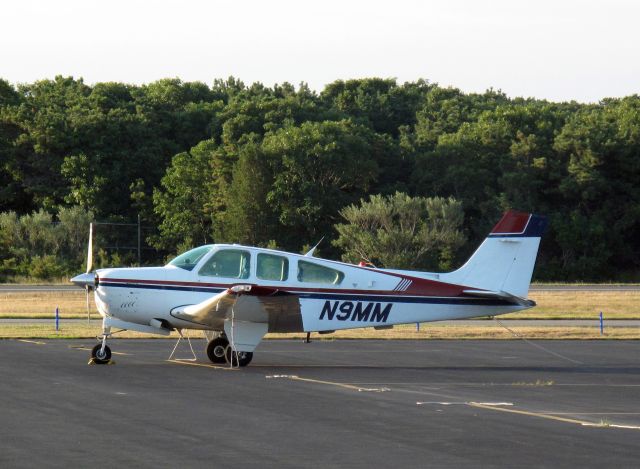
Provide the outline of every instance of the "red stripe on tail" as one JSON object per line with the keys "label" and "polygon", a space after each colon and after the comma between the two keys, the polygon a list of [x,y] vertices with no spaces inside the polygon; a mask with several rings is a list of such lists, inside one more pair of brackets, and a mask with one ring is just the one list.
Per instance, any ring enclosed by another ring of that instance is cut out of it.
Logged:
{"label": "red stripe on tail", "polygon": [[524,233],[525,230],[531,215],[527,213],[511,210],[506,212],[500,221],[495,226],[491,232],[491,234],[519,234]]}

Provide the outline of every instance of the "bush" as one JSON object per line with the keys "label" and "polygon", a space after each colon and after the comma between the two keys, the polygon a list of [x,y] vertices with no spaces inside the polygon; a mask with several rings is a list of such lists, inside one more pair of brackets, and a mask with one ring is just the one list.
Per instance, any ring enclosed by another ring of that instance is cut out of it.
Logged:
{"label": "bush", "polygon": [[50,255],[46,255],[42,256],[35,256],[31,259],[29,271],[29,275],[38,279],[48,280],[65,276],[67,272],[64,265],[56,256]]}

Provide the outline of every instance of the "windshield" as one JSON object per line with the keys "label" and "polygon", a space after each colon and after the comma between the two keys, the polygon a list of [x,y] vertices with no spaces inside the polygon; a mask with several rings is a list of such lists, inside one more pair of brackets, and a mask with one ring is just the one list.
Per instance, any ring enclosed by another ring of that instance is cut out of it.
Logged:
{"label": "windshield", "polygon": [[170,261],[168,265],[172,265],[183,269],[191,271],[196,265],[202,257],[206,255],[214,247],[211,245],[206,245],[188,251],[178,256],[171,261]]}

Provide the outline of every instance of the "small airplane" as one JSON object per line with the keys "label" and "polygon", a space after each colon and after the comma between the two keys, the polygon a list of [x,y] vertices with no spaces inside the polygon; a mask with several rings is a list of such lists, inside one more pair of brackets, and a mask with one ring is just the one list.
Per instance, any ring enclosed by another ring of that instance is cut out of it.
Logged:
{"label": "small airplane", "polygon": [[201,246],[179,255],[163,267],[127,268],[107,268],[91,273],[92,255],[91,230],[86,272],[71,279],[74,284],[93,290],[97,309],[103,319],[101,339],[91,352],[93,363],[104,364],[110,361],[111,351],[107,344],[113,328],[165,335],[176,329],[182,339],[182,329],[204,330],[208,341],[206,352],[212,363],[243,367],[250,363],[255,349],[266,333],[318,332],[329,333],[341,329],[372,327],[385,329],[393,325],[498,315],[527,309],[536,305],[527,296],[539,245],[548,220],[544,216],[508,210],[465,264],[449,274],[375,268],[367,265],[356,265],[313,257],[314,248],[305,255],[233,244],[214,244]]}

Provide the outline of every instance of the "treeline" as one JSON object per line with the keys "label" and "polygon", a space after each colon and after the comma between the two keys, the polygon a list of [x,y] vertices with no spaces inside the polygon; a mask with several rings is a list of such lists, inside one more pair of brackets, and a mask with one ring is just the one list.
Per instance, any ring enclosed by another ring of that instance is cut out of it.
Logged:
{"label": "treeline", "polygon": [[273,246],[298,251],[326,237],[318,250],[326,257],[354,256],[338,238],[337,225],[346,223],[342,210],[374,195],[406,194],[412,197],[443,197],[462,208],[461,239],[467,240],[444,263],[426,255],[420,269],[462,262],[507,208],[530,210],[550,216],[550,228],[542,247],[536,277],[540,280],[638,280],[640,261],[640,96],[605,100],[598,104],[556,103],[532,99],[510,98],[492,89],[478,95],[421,81],[402,84],[386,79],[336,81],[317,94],[306,86],[245,84],[235,78],[214,81],[212,85],[168,79],[141,86],[118,83],[85,84],[81,79],[60,77],[16,86],[0,79],[0,213],[0,258],[5,276],[29,271],[32,256],[54,255],[68,269],[79,267],[84,251],[77,257],[63,246],[57,251],[33,247],[16,253],[16,243],[28,244],[25,236],[6,231],[25,217],[47,217],[60,222],[71,212],[104,221],[132,221],[140,214],[145,224],[158,227],[148,242],[170,253],[205,242],[234,242]]}

